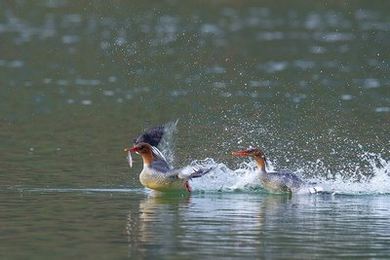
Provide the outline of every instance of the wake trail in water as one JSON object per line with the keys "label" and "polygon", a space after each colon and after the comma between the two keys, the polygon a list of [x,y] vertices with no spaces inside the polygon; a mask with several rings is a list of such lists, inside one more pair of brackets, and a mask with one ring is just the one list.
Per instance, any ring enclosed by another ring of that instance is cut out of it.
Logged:
{"label": "wake trail in water", "polygon": [[[370,166],[370,173],[367,178],[365,175],[353,176],[348,175],[343,172],[336,173],[332,178],[322,177],[328,174],[328,170],[313,172],[314,177],[308,178],[303,178],[298,170],[296,174],[308,183],[315,183],[315,186],[323,188],[323,193],[336,194],[355,195],[386,194],[390,194],[390,163],[384,159],[379,155],[373,154],[369,154],[366,159]],[[214,168],[211,172],[201,178],[192,180],[192,186],[194,191],[209,192],[218,191],[222,192],[243,191],[266,192],[262,187],[259,178],[259,174],[254,163],[243,163],[236,169],[232,170],[222,163],[218,163],[209,158],[202,161],[193,161],[190,166],[201,168]],[[309,187],[313,186],[308,184],[296,193],[303,194],[309,194]],[[271,172],[274,168],[271,163],[269,169]]]}
{"label": "wake trail in water", "polygon": [[31,192],[52,193],[75,193],[79,192],[84,193],[146,193],[148,192],[141,188],[136,189],[132,188],[19,188],[18,190],[21,192]]}

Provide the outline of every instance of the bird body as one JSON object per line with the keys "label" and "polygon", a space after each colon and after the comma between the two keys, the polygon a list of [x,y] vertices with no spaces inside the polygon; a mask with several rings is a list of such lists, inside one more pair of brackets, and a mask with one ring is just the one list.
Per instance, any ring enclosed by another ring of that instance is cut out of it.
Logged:
{"label": "bird body", "polygon": [[143,168],[139,176],[140,183],[147,188],[163,192],[169,192],[186,191],[191,192],[191,187],[188,181],[194,178],[200,177],[209,172],[212,169],[192,169],[191,173],[187,174],[185,168],[177,169],[171,167],[164,156],[156,146],[159,144],[164,135],[166,130],[164,126],[160,126],[151,129],[135,139],[135,145],[131,148],[126,148],[125,151],[129,153],[135,153],[140,154],[143,160]]}
{"label": "bird body", "polygon": [[[265,155],[260,149],[256,148],[247,148],[249,149],[232,152],[233,156],[246,157],[252,157],[256,162],[258,169],[260,181],[263,187],[267,190],[274,193],[282,193],[286,192],[288,193],[295,192],[301,189],[307,185],[305,182],[292,172],[268,172],[265,167],[266,159]],[[316,193],[323,190],[319,187],[313,187],[308,189],[310,193]]]}
{"label": "bird body", "polygon": [[162,172],[155,169],[149,166],[144,166],[144,167],[139,176],[139,179],[142,185],[150,189],[151,189],[163,192],[172,191],[178,191],[186,189],[186,185],[189,185],[187,180],[178,178],[179,175],[174,172]]}
{"label": "bird body", "polygon": [[263,186],[270,191],[277,192],[292,192],[300,189],[304,182],[298,177],[294,174],[289,172],[260,172],[260,180]]}

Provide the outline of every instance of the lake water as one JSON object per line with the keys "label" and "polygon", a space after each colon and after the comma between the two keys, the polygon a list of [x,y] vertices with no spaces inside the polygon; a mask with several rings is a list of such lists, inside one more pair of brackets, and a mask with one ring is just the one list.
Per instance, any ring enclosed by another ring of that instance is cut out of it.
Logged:
{"label": "lake water", "polygon": [[[362,257],[376,259],[390,257],[390,168],[389,164],[390,100],[390,1],[329,1],[325,4],[305,1],[284,4],[273,1],[204,1],[189,3],[178,1],[155,1],[102,3],[93,1],[48,0],[35,3],[28,1],[0,1],[0,259],[45,259],[86,258],[90,259],[151,258],[174,259],[207,258],[322,259]],[[213,166],[213,172],[192,182],[194,193],[188,196],[167,196],[147,191],[137,180],[143,163],[136,156],[133,169],[128,167],[123,150],[144,129],[177,119],[179,123],[169,150],[174,166]],[[328,194],[274,195],[253,187],[256,177],[253,162],[230,156],[231,151],[249,146],[262,147],[270,161],[270,169],[291,169],[303,178],[321,184]]]}

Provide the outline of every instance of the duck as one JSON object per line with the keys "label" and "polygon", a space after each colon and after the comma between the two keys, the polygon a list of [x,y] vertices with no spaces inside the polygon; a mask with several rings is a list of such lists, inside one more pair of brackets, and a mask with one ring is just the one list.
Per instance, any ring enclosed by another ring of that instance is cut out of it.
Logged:
{"label": "duck", "polygon": [[268,172],[266,169],[266,162],[267,160],[264,152],[260,149],[251,147],[243,150],[233,151],[231,155],[238,157],[251,157],[255,160],[258,169],[261,185],[268,191],[272,193],[290,193],[299,191],[306,187],[308,187],[308,193],[318,193],[323,191],[322,187],[310,186],[311,187],[306,186],[310,183],[307,183],[295,174],[291,172]]}
{"label": "duck", "polygon": [[131,154],[134,153],[140,155],[143,161],[143,168],[139,176],[139,181],[144,187],[161,192],[192,192],[192,188],[190,184],[190,180],[201,177],[211,171],[211,168],[205,169],[196,169],[191,167],[177,168],[173,168],[168,162],[168,161],[162,153],[157,147],[169,130],[176,126],[177,123],[165,125],[152,128],[134,139],[134,145],[129,148],[125,148],[124,151],[128,153],[128,160],[131,168],[132,164]]}

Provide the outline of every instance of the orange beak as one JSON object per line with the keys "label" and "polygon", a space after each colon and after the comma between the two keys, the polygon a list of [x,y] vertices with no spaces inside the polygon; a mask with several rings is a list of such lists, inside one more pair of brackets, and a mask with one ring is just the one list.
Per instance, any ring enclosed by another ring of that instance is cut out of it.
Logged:
{"label": "orange beak", "polygon": [[130,152],[134,153],[138,151],[138,148],[134,146],[135,147],[128,148],[126,148],[125,147],[124,152]]}
{"label": "orange beak", "polygon": [[245,157],[249,156],[248,152],[245,150],[240,150],[238,151],[233,151],[232,154],[234,156],[241,157]]}

